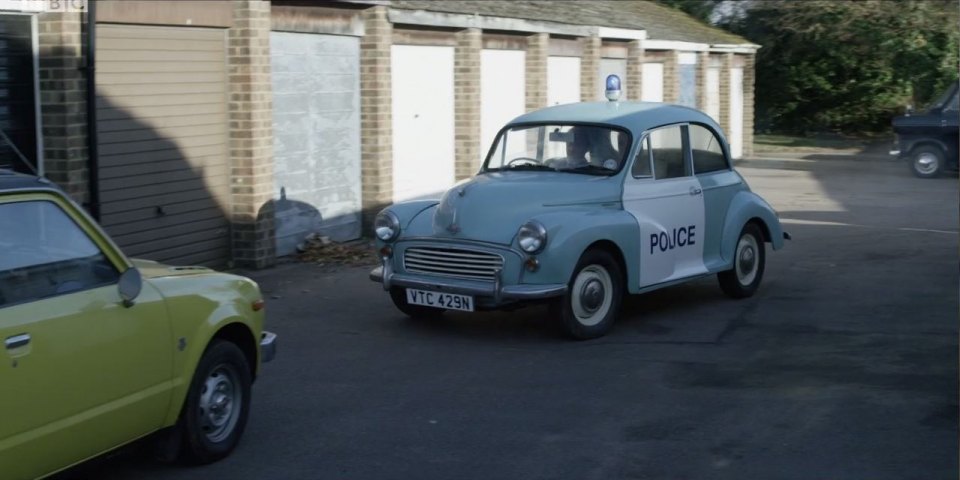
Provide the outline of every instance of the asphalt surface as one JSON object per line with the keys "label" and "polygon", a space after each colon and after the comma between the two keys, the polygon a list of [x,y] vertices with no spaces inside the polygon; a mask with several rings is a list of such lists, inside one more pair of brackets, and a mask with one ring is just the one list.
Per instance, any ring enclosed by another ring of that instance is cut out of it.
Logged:
{"label": "asphalt surface", "polygon": [[379,286],[368,281],[366,267],[325,274],[310,265],[287,265],[252,274],[268,294],[269,328],[281,335],[277,360],[265,366],[254,389],[255,401],[245,437],[233,456],[217,464],[196,468],[161,466],[132,449],[71,472],[67,477],[105,479],[707,479],[927,479],[958,477],[958,182],[956,176],[930,180],[914,179],[902,163],[851,157],[816,156],[816,160],[751,160],[738,166],[751,185],[777,209],[793,239],[782,251],[768,252],[765,279],[756,297],[738,301],[724,298],[713,277],[628,299],[612,333],[596,341],[572,342],[561,337],[542,307],[506,313],[454,314],[435,322],[411,321],[399,314]]}

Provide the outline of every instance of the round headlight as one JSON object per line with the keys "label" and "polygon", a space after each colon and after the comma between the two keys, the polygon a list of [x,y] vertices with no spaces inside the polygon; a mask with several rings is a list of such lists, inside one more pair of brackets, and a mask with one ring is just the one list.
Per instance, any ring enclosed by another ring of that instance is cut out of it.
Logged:
{"label": "round headlight", "polygon": [[398,217],[393,213],[389,211],[382,211],[376,216],[374,224],[374,230],[377,238],[385,242],[389,242],[396,239],[400,232],[400,225]]}
{"label": "round headlight", "polygon": [[521,249],[527,253],[532,254],[538,253],[546,246],[547,240],[547,232],[544,226],[538,222],[534,221],[529,221],[520,227],[518,234],[518,242]]}

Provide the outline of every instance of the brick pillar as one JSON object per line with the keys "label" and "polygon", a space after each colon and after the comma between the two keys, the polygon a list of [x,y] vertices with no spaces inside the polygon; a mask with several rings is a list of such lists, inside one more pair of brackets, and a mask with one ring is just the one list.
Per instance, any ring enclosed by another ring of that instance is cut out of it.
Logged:
{"label": "brick pillar", "polygon": [[456,33],[455,64],[454,84],[455,88],[455,174],[457,180],[471,177],[479,170],[481,153],[480,139],[481,133],[480,117],[481,101],[480,97],[482,34],[480,29],[472,28]]}
{"label": "brick pillar", "polygon": [[361,170],[363,222],[364,233],[368,233],[377,212],[393,202],[392,120],[392,86],[391,63],[392,26],[387,17],[387,7],[379,6],[364,10],[362,17],[364,22],[365,34],[361,39],[360,65],[361,71]]}
{"label": "brick pillar", "polygon": [[743,146],[743,154],[745,158],[753,155],[754,139],[755,115],[755,54],[749,54],[744,57],[743,77],[744,107]]}
{"label": "brick pillar", "polygon": [[666,59],[664,63],[663,86],[664,103],[675,103],[679,101],[680,90],[679,63],[679,52],[675,50],[671,50],[667,52]]}
{"label": "brick pillar", "polygon": [[599,36],[590,36],[581,39],[583,47],[581,59],[580,85],[581,97],[581,101],[588,102],[596,101],[601,99],[598,95],[600,88],[597,84],[600,67],[601,55],[601,40]]}
{"label": "brick pillar", "polygon": [[697,55],[696,80],[697,96],[697,108],[702,111],[705,111],[707,107],[707,74],[709,67],[709,63],[710,57],[709,52],[699,52]]}
{"label": "brick pillar", "polygon": [[87,169],[86,104],[86,74],[82,68],[84,64],[84,42],[81,27],[83,21],[81,13],[40,13],[38,17],[40,102],[45,176],[59,185],[77,202],[84,203],[89,200],[89,177]]}
{"label": "brick pillar", "polygon": [[231,187],[232,250],[234,265],[261,269],[271,265],[276,261],[274,215],[271,199],[273,191],[272,97],[270,65],[270,2],[262,0],[238,0],[233,3],[234,26],[228,30],[229,111],[230,119],[229,139]]}
{"label": "brick pillar", "polygon": [[542,108],[547,105],[547,65],[549,42],[549,35],[545,33],[538,33],[528,37],[528,43],[526,53],[525,89],[526,107],[527,112]]}
{"label": "brick pillar", "polygon": [[722,65],[719,72],[720,80],[719,82],[720,86],[719,90],[720,100],[720,116],[719,123],[725,134],[729,134],[730,128],[730,95],[731,91],[730,84],[730,76],[733,63],[733,53],[727,53],[723,55]]}
{"label": "brick pillar", "polygon": [[628,46],[627,67],[625,83],[626,88],[627,100],[634,101],[641,101],[643,75],[643,67],[645,52],[642,40],[635,40],[630,42]]}

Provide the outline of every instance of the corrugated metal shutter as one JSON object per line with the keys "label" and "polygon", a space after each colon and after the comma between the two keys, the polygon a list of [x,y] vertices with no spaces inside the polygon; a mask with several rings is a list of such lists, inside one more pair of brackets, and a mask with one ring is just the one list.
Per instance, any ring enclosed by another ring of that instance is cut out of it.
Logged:
{"label": "corrugated metal shutter", "polygon": [[29,162],[30,166],[25,166],[11,146],[0,137],[0,168],[12,168],[19,171],[32,173],[31,167],[35,168],[37,164],[36,114],[31,17],[26,15],[0,15],[0,128]]}
{"label": "corrugated metal shutter", "polygon": [[360,237],[361,183],[359,70],[359,38],[355,37],[301,33],[271,32],[271,47],[273,108],[276,250],[278,255],[291,255],[308,234],[317,232],[339,242]]}
{"label": "corrugated metal shutter", "polygon": [[224,30],[186,27],[155,27],[105,24],[97,26],[97,107],[100,162],[101,223],[128,255],[177,264],[226,265],[230,252],[229,223],[229,173],[227,159],[227,110]]}

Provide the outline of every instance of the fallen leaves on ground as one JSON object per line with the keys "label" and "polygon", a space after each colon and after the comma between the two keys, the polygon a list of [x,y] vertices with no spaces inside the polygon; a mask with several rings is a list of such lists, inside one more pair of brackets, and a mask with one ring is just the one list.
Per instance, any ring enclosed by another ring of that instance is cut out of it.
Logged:
{"label": "fallen leaves on ground", "polygon": [[373,242],[368,239],[362,239],[339,243],[331,241],[327,236],[311,235],[298,246],[298,259],[303,262],[313,263],[322,266],[353,266],[374,265],[378,263]]}

